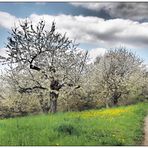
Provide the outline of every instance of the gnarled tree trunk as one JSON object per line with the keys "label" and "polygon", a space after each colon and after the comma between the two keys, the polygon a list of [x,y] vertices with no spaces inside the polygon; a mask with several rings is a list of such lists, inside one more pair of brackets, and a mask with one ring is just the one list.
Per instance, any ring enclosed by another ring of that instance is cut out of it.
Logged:
{"label": "gnarled tree trunk", "polygon": [[57,110],[57,105],[58,93],[57,93],[52,90],[50,93],[50,111],[51,113],[55,113]]}
{"label": "gnarled tree trunk", "polygon": [[57,110],[57,100],[59,95],[59,91],[62,87],[62,85],[60,85],[59,81],[54,79],[54,77],[52,81],[51,80],[50,89],[50,111],[51,113],[55,113]]}
{"label": "gnarled tree trunk", "polygon": [[113,100],[113,105],[116,106],[117,106],[118,102],[118,98],[116,97],[114,97]]}
{"label": "gnarled tree trunk", "polygon": [[114,92],[113,96],[112,97],[113,106],[117,106],[119,98],[121,97],[121,93]]}
{"label": "gnarled tree trunk", "polygon": [[105,100],[105,104],[106,108],[109,108],[109,98],[106,98]]}

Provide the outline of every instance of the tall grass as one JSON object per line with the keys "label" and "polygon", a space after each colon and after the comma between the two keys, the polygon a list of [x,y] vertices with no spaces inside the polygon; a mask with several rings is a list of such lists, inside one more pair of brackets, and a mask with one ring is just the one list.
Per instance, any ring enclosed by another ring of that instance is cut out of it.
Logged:
{"label": "tall grass", "polygon": [[90,145],[94,146],[99,145],[140,145],[142,141],[143,137],[143,119],[147,113],[148,107],[148,103],[141,103],[125,107],[119,107],[110,109],[92,110],[88,111],[78,112],[59,113],[52,115],[43,115],[29,116],[20,118],[16,118],[0,120],[0,145],[11,146],[19,146],[56,145],[86,145]]}

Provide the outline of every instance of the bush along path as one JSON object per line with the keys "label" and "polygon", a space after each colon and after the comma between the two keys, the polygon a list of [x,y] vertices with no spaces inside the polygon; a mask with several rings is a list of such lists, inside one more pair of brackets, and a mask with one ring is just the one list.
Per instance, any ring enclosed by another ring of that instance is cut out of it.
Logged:
{"label": "bush along path", "polygon": [[144,140],[143,146],[144,144],[144,146],[148,146],[148,114],[145,119],[144,132],[145,133]]}

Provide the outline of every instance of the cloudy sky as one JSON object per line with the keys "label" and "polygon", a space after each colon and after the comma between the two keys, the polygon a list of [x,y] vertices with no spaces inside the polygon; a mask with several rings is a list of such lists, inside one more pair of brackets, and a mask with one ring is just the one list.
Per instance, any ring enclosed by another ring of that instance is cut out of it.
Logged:
{"label": "cloudy sky", "polygon": [[148,65],[148,3],[134,3],[120,2],[108,3],[104,2],[98,3],[65,3],[31,3],[4,3],[0,2],[0,55],[5,55],[5,45],[7,42],[7,37],[9,36],[9,32],[13,26],[18,24],[19,20],[24,20],[22,19],[29,18],[33,23],[37,23],[40,19],[44,19],[47,24],[47,28],[51,25],[52,21],[56,21],[56,27],[59,32],[64,33],[66,32],[71,39],[75,39],[79,43],[80,43],[79,47],[89,51],[92,60],[98,55],[104,54],[106,50],[123,46],[132,51],[144,59]]}

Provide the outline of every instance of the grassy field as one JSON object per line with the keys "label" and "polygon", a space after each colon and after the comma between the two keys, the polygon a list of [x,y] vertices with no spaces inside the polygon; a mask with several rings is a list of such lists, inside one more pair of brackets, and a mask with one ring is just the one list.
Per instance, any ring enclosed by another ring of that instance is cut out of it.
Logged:
{"label": "grassy field", "polygon": [[143,137],[143,119],[147,113],[148,107],[148,103],[139,103],[139,104],[122,107],[124,106],[110,109],[93,110],[78,112],[58,113],[54,115],[41,115],[18,118],[0,120],[0,145],[26,146],[45,145],[70,145],[90,145],[94,146],[99,145],[140,145],[142,141]]}

